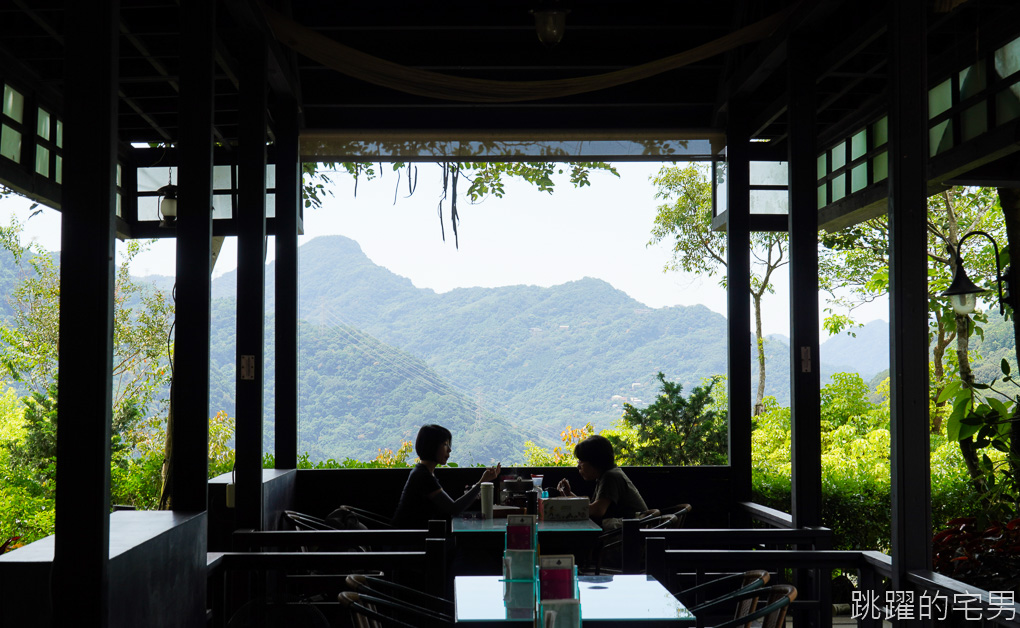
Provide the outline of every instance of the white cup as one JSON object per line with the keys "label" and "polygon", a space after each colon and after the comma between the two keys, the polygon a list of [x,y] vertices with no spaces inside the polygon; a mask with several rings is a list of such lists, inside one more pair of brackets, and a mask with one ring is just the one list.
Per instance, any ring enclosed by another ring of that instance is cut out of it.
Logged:
{"label": "white cup", "polygon": [[481,511],[483,518],[491,520],[493,517],[493,484],[490,482],[482,482],[480,488]]}

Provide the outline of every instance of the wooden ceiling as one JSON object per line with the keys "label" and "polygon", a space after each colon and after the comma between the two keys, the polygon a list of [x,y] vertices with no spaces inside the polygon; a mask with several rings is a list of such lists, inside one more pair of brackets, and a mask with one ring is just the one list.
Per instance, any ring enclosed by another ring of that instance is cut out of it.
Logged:
{"label": "wooden ceiling", "polygon": [[[269,4],[298,23],[351,48],[404,66],[456,76],[506,81],[540,81],[608,73],[667,57],[716,40],[740,28],[789,8],[788,19],[770,36],[680,68],[612,88],[559,98],[515,103],[474,103],[417,96],[349,77],[270,39],[272,98],[296,98],[302,111],[302,129],[343,129],[440,131],[589,130],[594,134],[663,129],[724,129],[727,121],[726,101],[737,94],[749,100],[755,136],[781,146],[786,134],[784,62],[788,35],[799,37],[816,53],[819,137],[836,136],[844,127],[884,106],[887,83],[886,0],[627,0],[564,0],[569,11],[564,39],[550,48],[537,40],[532,12],[543,0],[477,0],[354,2],[347,0],[278,0]],[[180,47],[180,0],[122,0],[120,56],[120,140],[126,144],[172,142],[177,138]],[[58,113],[70,104],[63,102],[63,0],[0,0],[0,78],[21,86]],[[273,37],[259,5],[247,0],[224,0],[219,5],[215,123],[218,140],[229,146],[237,138],[238,57],[262,35]],[[946,55],[964,55],[973,50],[975,33],[1010,20],[1015,25],[1019,4],[1013,0],[968,0],[945,14],[931,4],[929,50],[933,67]]]}

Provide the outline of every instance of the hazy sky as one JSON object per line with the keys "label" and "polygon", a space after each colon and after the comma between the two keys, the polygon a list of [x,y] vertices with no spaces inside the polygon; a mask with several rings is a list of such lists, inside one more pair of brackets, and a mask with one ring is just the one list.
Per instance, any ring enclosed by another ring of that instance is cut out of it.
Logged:
{"label": "hazy sky", "polygon": [[[458,203],[460,246],[456,249],[450,225],[450,202],[443,202],[443,221],[447,241],[442,240],[437,208],[442,191],[440,168],[433,164],[419,164],[416,191],[409,198],[406,175],[399,180],[385,163],[382,179],[359,182],[355,198],[353,180],[346,175],[335,175],[335,195],[319,210],[306,210],[302,243],[318,235],[341,234],[358,241],[365,253],[376,263],[410,279],[418,287],[442,292],[458,287],[528,284],[548,287],[588,276],[603,279],[649,307],[702,304],[725,315],[725,294],[715,277],[700,278],[661,270],[672,254],[668,245],[646,246],[658,204],[649,178],[659,169],[657,164],[624,163],[619,165],[620,178],[602,173],[593,174],[591,187],[573,190],[564,174],[553,194],[542,193],[526,184],[508,184],[506,197],[472,204],[462,196]],[[765,333],[789,334],[787,272],[779,272],[775,296],[768,297],[762,319]],[[134,274],[174,274],[173,239],[164,239],[136,261]],[[59,215],[51,210],[28,220],[26,235],[51,250],[59,248]],[[228,239],[216,265],[216,276],[236,267],[236,246]],[[28,203],[18,199],[0,203],[4,223],[12,213],[24,220]],[[857,314],[861,322],[888,318],[885,301]],[[468,185],[461,181],[461,195]]]}

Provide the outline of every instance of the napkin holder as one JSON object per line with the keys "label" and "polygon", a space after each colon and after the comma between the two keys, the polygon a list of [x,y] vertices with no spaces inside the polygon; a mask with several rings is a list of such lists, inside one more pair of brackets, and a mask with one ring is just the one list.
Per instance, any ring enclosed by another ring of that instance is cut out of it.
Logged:
{"label": "napkin holder", "polygon": [[581,521],[589,519],[589,500],[585,497],[558,497],[541,500],[539,512],[543,521]]}

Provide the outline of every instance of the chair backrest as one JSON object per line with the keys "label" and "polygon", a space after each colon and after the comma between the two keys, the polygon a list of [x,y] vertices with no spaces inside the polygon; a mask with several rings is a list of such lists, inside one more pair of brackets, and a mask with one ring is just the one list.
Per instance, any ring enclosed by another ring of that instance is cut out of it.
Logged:
{"label": "chair backrest", "polygon": [[351,505],[341,505],[326,517],[327,522],[341,529],[352,529],[356,526],[366,529],[393,529],[389,517]]}
{"label": "chair backrest", "polygon": [[688,503],[676,505],[676,511],[671,513],[677,517],[677,528],[681,528],[684,527],[687,516],[692,510],[692,506]]}
{"label": "chair backrest", "polygon": [[641,525],[641,529],[672,529],[677,527],[677,520],[676,515],[668,514],[644,520]]}
{"label": "chair backrest", "polygon": [[797,595],[797,589],[791,585],[776,585],[766,588],[762,591],[770,591],[766,600],[766,607],[762,611],[769,611],[762,616],[762,623],[761,628],[779,628],[785,625],[785,619],[790,603],[796,599]]}
{"label": "chair backrest", "polygon": [[351,574],[346,577],[345,583],[350,590],[389,600],[396,603],[414,606],[427,613],[433,613],[452,620],[454,605],[452,601],[436,596],[378,577],[362,574]]}
{"label": "chair backrest", "polygon": [[657,518],[662,515],[659,509],[652,509],[646,510],[637,514],[636,518],[642,521]]}
{"label": "chair backrest", "polygon": [[337,596],[341,606],[350,612],[353,625],[357,628],[426,628],[452,626],[452,621],[446,616],[430,613],[415,606],[353,591],[344,591]]}
{"label": "chair backrest", "polygon": [[[770,578],[769,572],[764,570],[749,570],[742,574],[741,586],[737,589],[736,593],[741,593],[755,590],[759,590],[767,584]],[[735,612],[734,618],[746,616],[755,610],[759,599],[756,597],[740,601]]]}
{"label": "chair backrest", "polygon": [[770,578],[769,572],[764,570],[750,570],[740,574],[727,575],[675,593],[674,595],[694,613],[711,612],[721,608],[732,608],[731,603],[737,603],[733,616],[735,618],[743,616],[753,611],[757,603],[757,596],[751,595],[743,596],[759,589],[768,583]]}
{"label": "chair backrest", "polygon": [[294,511],[286,510],[282,512],[284,516],[297,530],[334,530],[337,529],[321,518]]}
{"label": "chair backrest", "polygon": [[[722,623],[716,624],[715,628],[750,628],[756,620],[761,620],[760,628],[781,628],[784,624],[787,611],[790,604],[797,596],[797,589],[790,585],[774,585],[740,593],[731,594],[713,602],[712,606],[723,605],[734,602],[738,603],[737,611],[738,616],[731,620]],[[743,602],[752,600],[753,604],[745,606]],[[745,610],[749,611],[741,614]]]}
{"label": "chair backrest", "polygon": [[668,507],[662,509],[662,514],[671,514],[676,516],[678,522],[676,527],[681,528],[685,525],[686,517],[692,510],[692,505],[687,502]]}

